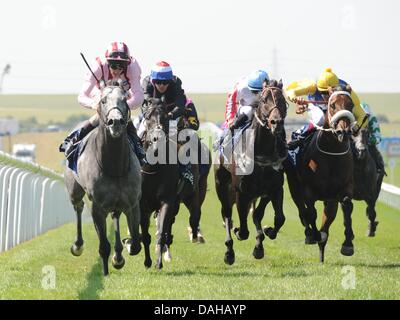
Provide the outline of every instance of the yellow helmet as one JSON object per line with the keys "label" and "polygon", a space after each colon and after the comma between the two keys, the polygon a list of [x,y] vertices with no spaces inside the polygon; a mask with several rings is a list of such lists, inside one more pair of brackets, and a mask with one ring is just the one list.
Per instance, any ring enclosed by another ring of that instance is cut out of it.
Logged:
{"label": "yellow helmet", "polygon": [[317,87],[319,91],[327,91],[328,89],[328,87],[335,87],[339,85],[339,80],[335,73],[333,73],[331,68],[327,68],[319,77],[317,81]]}

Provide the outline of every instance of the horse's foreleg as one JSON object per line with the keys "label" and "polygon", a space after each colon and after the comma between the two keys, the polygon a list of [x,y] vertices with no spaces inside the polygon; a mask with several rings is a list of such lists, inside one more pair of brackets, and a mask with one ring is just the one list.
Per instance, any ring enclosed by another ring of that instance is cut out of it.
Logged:
{"label": "horse's foreleg", "polygon": [[[315,202],[314,200],[310,200],[306,202],[306,207],[307,207],[305,216],[306,222],[306,228],[305,232],[306,236],[306,244],[314,244],[320,241],[321,240],[321,236],[316,225],[317,216],[317,212],[315,208]],[[311,227],[311,230],[308,228]]]}
{"label": "horse's foreleg", "polygon": [[262,226],[261,227],[261,222],[264,216],[265,210],[266,207],[270,200],[268,197],[265,197],[261,198],[259,203],[253,213],[253,223],[255,224],[256,228],[257,235],[256,238],[256,245],[253,251],[253,256],[257,259],[262,259],[264,256],[264,252],[263,241],[265,238]]}
{"label": "horse's foreleg", "polygon": [[275,193],[272,197],[272,203],[274,210],[275,213],[274,218],[274,228],[270,228],[269,230],[266,230],[266,233],[270,239],[275,239],[280,229],[284,224],[286,219],[283,210],[283,187],[278,190]]}
{"label": "horse's foreleg", "polygon": [[143,207],[141,210],[141,218],[140,222],[142,235],[141,234],[143,244],[144,246],[145,259],[144,264],[146,268],[150,268],[152,264],[152,262],[150,254],[150,250],[151,236],[149,232],[150,218],[150,216],[151,212],[146,212]]}
{"label": "horse's foreleg", "polygon": [[226,171],[223,167],[219,167],[215,173],[215,184],[217,195],[221,204],[221,214],[226,232],[225,244],[227,248],[224,257],[224,263],[231,265],[235,262],[235,254],[233,248],[233,241],[231,233],[232,225],[232,212],[233,200],[231,194],[231,180],[230,173]]}
{"label": "horse's foreleg", "polygon": [[249,231],[247,221],[248,213],[250,208],[251,202],[249,198],[241,193],[237,192],[236,199],[236,204],[239,216],[240,223],[240,227],[238,228],[234,228],[234,232],[238,240],[247,240],[249,236]]}
{"label": "horse's foreleg", "polygon": [[136,204],[130,211],[126,213],[127,221],[129,232],[131,236],[131,239],[129,239],[128,247],[128,251],[130,255],[137,255],[141,250],[140,235],[139,230],[141,213],[139,204]]}
{"label": "horse's foreleg", "polygon": [[108,241],[107,237],[106,214],[102,210],[98,209],[94,202],[92,208],[92,215],[96,231],[98,235],[99,241],[99,255],[101,256],[103,264],[103,273],[106,277],[109,273],[108,268],[108,260],[110,255],[111,249],[110,243]]}
{"label": "horse's foreleg", "polygon": [[80,201],[73,205],[76,213],[77,219],[77,235],[76,240],[72,246],[71,247],[71,253],[75,256],[79,256],[82,254],[83,250],[83,245],[84,243],[82,235],[82,212],[84,207],[84,203],[81,199]]}
{"label": "horse's foreleg", "polygon": [[375,206],[376,202],[372,200],[368,200],[367,202],[366,200],[367,205],[366,212],[367,218],[368,216],[369,223],[367,232],[367,236],[370,237],[374,237],[378,223],[378,221],[376,221],[376,215]]}
{"label": "horse's foreleg", "polygon": [[344,217],[345,235],[345,240],[343,244],[342,243],[341,253],[346,256],[352,256],[354,253],[354,247],[352,241],[354,238],[354,234],[352,228],[352,222],[351,215],[353,210],[353,206],[352,202],[350,198],[346,197],[341,204],[343,212]]}
{"label": "horse's foreleg", "polygon": [[172,201],[162,201],[161,207],[158,214],[157,219],[156,247],[156,254],[157,258],[156,267],[157,269],[161,270],[163,266],[162,259],[162,251],[167,242],[167,233],[169,229],[169,223],[172,223],[173,216],[174,202]]}
{"label": "horse's foreleg", "polygon": [[122,255],[123,246],[121,241],[120,234],[120,227],[119,220],[121,213],[122,212],[113,212],[112,215],[115,233],[115,242],[114,246],[115,254],[112,259],[112,264],[115,269],[122,269],[125,264],[125,260]]}
{"label": "horse's foreleg", "polygon": [[322,217],[322,223],[320,231],[321,233],[321,241],[318,243],[320,251],[320,262],[323,263],[324,259],[325,247],[327,243],[329,235],[329,229],[336,217],[338,206],[338,202],[336,201],[324,201],[324,209]]}
{"label": "horse's foreleg", "polygon": [[200,221],[200,207],[199,203],[198,194],[195,194],[195,195],[185,200],[184,202],[189,211],[189,215],[190,232],[190,236],[192,243],[197,243],[198,241],[199,219]]}

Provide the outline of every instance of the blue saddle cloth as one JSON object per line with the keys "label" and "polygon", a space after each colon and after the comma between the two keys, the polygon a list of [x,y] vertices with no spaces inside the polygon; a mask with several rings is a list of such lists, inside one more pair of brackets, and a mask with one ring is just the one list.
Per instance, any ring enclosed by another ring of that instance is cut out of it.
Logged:
{"label": "blue saddle cloth", "polygon": [[[77,163],[80,156],[83,152],[87,144],[88,138],[91,133],[91,132],[81,141],[77,142],[74,146],[74,148],[68,156],[67,161],[67,166],[77,174]],[[134,141],[128,136],[129,145],[130,145],[134,153],[136,153],[136,149]]]}
{"label": "blue saddle cloth", "polygon": [[77,163],[80,155],[81,155],[85,148],[88,139],[84,139],[83,141],[80,141],[74,145],[74,148],[68,156],[67,161],[67,166],[77,174]]}

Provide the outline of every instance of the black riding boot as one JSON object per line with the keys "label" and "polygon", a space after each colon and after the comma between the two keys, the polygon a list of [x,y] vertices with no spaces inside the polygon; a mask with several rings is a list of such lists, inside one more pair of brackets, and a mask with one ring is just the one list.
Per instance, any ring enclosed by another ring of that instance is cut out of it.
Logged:
{"label": "black riding boot", "polygon": [[377,169],[378,174],[382,173],[383,172],[386,176],[386,173],[384,167],[384,161],[381,154],[377,148],[376,149],[376,145],[369,145],[368,148],[370,153],[372,157],[375,162]]}
{"label": "black riding boot", "polygon": [[129,121],[127,127],[127,131],[128,137],[132,144],[134,148],[134,150],[137,156],[141,166],[142,166],[147,163],[146,158],[146,154],[141,144],[140,138],[138,137],[136,128],[135,127],[132,122],[133,121]]}
{"label": "black riding boot", "polygon": [[75,150],[76,143],[80,141],[91,131],[95,128],[89,121],[86,121],[82,127],[70,133],[59,147],[59,152],[64,152],[66,157],[68,158],[71,153]]}

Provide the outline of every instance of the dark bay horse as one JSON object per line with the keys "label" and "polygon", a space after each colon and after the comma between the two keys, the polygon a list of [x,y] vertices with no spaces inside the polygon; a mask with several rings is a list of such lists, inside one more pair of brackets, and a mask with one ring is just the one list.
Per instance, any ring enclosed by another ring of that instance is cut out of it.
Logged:
{"label": "dark bay horse", "polygon": [[[231,234],[232,220],[232,207],[235,202],[239,213],[240,227],[233,230],[238,240],[246,240],[249,235],[247,220],[250,207],[255,200],[261,197],[272,201],[275,212],[275,221],[274,232],[278,232],[285,220],[283,209],[283,188],[284,178],[281,164],[287,155],[279,156],[278,149],[283,145],[286,149],[286,144],[282,137],[284,133],[284,121],[287,111],[287,104],[282,91],[282,83],[272,80],[262,93],[253,117],[251,125],[247,130],[250,139],[243,139],[240,143],[244,144],[246,149],[243,154],[250,150],[255,152],[249,156],[249,163],[253,164],[253,169],[246,173],[236,172],[236,161],[240,160],[241,155],[235,151],[232,155],[232,163],[224,163],[224,157],[220,156],[214,168],[217,195],[221,203],[221,213],[225,223],[226,233],[225,245],[228,247],[224,257],[225,264],[234,264],[235,256]],[[263,241],[265,237],[260,223],[264,214],[263,209],[253,213],[253,221],[257,229],[256,244],[252,255],[257,259],[263,258],[264,254]]]}
{"label": "dark bay horse", "polygon": [[[350,149],[351,124],[355,121],[352,111],[354,105],[350,96],[351,87],[347,87],[345,91],[341,86],[331,90],[324,126],[314,133],[309,143],[305,145],[295,169],[285,166],[290,191],[293,199],[299,211],[300,218],[305,228],[306,240],[307,244],[319,242],[320,254],[320,261],[324,262],[324,252],[329,234],[329,229],[336,216],[339,202],[344,213],[345,239],[340,253],[347,256],[353,255],[354,249],[352,241],[354,237],[352,226],[351,215],[353,208],[352,202],[354,186],[354,165],[352,153]],[[321,200],[325,203],[321,228],[319,232],[316,225],[317,213],[315,207],[316,200]]]}
{"label": "dark bay horse", "polygon": [[360,129],[353,135],[354,149],[354,194],[353,198],[356,200],[364,200],[367,205],[366,212],[369,222],[367,233],[367,236],[374,237],[378,223],[376,220],[376,214],[375,207],[381,188],[384,175],[384,171],[378,173],[375,162],[368,149],[368,129]]}
{"label": "dark bay horse", "polygon": [[83,248],[83,243],[81,221],[81,216],[84,204],[83,198],[86,193],[92,202],[91,213],[99,239],[99,253],[102,259],[104,276],[108,274],[108,261],[111,249],[107,237],[106,218],[111,211],[115,229],[115,254],[112,260],[113,266],[117,269],[124,267],[125,261],[122,255],[123,246],[120,239],[119,218],[122,212],[126,215],[129,230],[133,240],[128,250],[130,255],[137,255],[141,249],[139,230],[140,214],[139,202],[141,194],[141,185],[140,164],[128,141],[127,134],[127,124],[130,117],[130,110],[127,104],[125,91],[114,82],[103,89],[99,111],[99,126],[86,137],[86,144],[77,164],[77,174],[67,167],[65,173],[66,186],[77,215],[77,238],[71,249],[73,255],[78,256],[82,254]]}
{"label": "dark bay horse", "polygon": [[145,250],[145,260],[144,265],[149,268],[152,263],[150,255],[150,249],[151,237],[149,233],[150,217],[153,212],[157,211],[156,252],[157,257],[156,268],[160,270],[163,266],[162,261],[162,255],[163,251],[168,249],[173,240],[172,231],[172,226],[176,215],[179,209],[179,204],[182,200],[190,211],[190,226],[193,231],[193,238],[197,240],[197,232],[199,224],[200,212],[199,191],[198,187],[199,177],[199,172],[197,164],[192,164],[192,169],[194,176],[194,189],[185,183],[178,193],[178,187],[180,179],[180,171],[178,161],[178,148],[177,139],[172,139],[169,134],[169,121],[164,103],[159,99],[149,99],[147,103],[145,114],[145,120],[146,132],[144,138],[144,145],[149,163],[142,167],[142,198],[140,202],[142,239]]}

